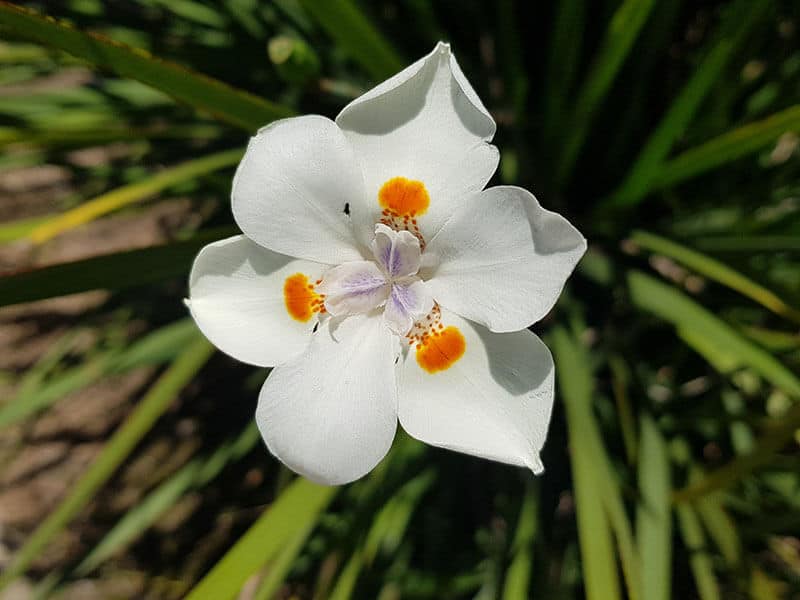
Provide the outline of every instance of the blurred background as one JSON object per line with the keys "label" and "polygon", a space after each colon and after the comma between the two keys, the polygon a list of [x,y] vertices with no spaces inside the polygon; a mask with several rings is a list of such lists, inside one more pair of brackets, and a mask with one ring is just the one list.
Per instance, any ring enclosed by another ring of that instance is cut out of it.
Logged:
{"label": "blurred background", "polygon": [[[481,599],[800,599],[800,261],[800,4],[792,0],[562,0],[549,2],[424,0],[56,0],[13,5],[0,1],[0,573],[0,598]],[[557,368],[557,396],[542,475],[424,446],[401,434],[378,470],[345,488],[322,488],[296,478],[268,455],[252,423],[257,391],[266,374],[213,352],[194,327],[183,304],[189,267],[199,247],[235,232],[229,206],[230,179],[250,133],[271,120],[300,112],[334,116],[348,101],[428,52],[439,39],[451,42],[460,64],[495,119],[502,160],[493,182],[522,185],[578,226],[591,246],[554,312],[533,328],[553,350]]]}

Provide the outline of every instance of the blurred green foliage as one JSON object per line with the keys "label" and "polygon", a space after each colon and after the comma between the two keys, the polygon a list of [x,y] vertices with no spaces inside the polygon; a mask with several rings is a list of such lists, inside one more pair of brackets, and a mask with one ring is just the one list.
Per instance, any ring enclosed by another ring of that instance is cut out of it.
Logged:
{"label": "blurred green foliage", "polygon": [[[800,377],[800,160],[800,5],[789,0],[628,0],[525,2],[254,0],[65,0],[0,6],[0,174],[39,164],[66,164],[78,191],[57,213],[6,217],[0,225],[0,244],[48,245],[46,241],[113,212],[137,213],[177,194],[191,196],[197,218],[163,244],[0,276],[0,307],[94,289],[114,291],[104,305],[74,323],[75,335],[84,327],[111,328],[103,312],[149,324],[135,340],[110,334],[92,351],[75,351],[68,334],[23,373],[2,373],[16,392],[0,402],[0,431],[35,419],[67,394],[106,377],[150,365],[165,370],[57,508],[12,556],[0,578],[0,588],[26,572],[37,579],[39,596],[56,595],[78,577],[118,577],[115,561],[158,549],[146,532],[189,493],[239,516],[222,537],[199,517],[154,562],[144,562],[150,597],[234,598],[245,585],[250,597],[355,598],[597,599],[740,598],[767,600],[800,595]],[[294,479],[267,456],[251,424],[257,382],[245,370],[211,352],[185,318],[181,300],[191,260],[199,246],[230,234],[229,180],[248,134],[273,119],[297,113],[335,114],[346,102],[420,56],[441,38],[452,43],[462,67],[497,120],[502,161],[496,180],[533,189],[544,206],[565,214],[591,242],[589,251],[553,314],[533,328],[548,340],[557,363],[558,397],[541,476],[422,446],[401,434],[387,459],[370,476],[343,489],[325,489]],[[154,480],[139,503],[87,537],[84,555],[47,573],[31,568],[40,554],[104,488],[176,399],[188,394],[216,402],[226,418],[210,421],[181,467]],[[129,153],[111,166],[69,163],[70,150],[126,142]],[[218,481],[239,464],[267,474],[258,489],[237,497]],[[94,74],[80,85],[37,91],[36,81],[87,65]],[[2,94],[3,86],[27,86],[30,92]]]}

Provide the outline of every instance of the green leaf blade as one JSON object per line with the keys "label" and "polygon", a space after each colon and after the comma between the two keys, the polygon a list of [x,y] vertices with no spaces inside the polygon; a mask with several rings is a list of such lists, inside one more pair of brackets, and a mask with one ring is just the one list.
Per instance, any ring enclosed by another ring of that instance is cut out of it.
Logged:
{"label": "green leaf blade", "polygon": [[382,80],[402,70],[405,65],[396,52],[369,20],[361,12],[357,5],[351,0],[300,0],[301,4],[312,17],[338,44],[376,80]]}
{"label": "green leaf blade", "polygon": [[199,583],[189,593],[186,600],[203,600],[207,599],[226,600],[235,597],[248,578],[279,552],[282,547],[301,531],[312,525],[334,497],[339,488],[318,485],[299,477],[287,488],[278,497],[263,514]]}
{"label": "green leaf blade", "polygon": [[225,122],[251,132],[276,119],[292,116],[293,111],[173,63],[159,59],[140,49],[131,48],[97,33],[84,33],[69,24],[50,17],[45,17],[34,11],[5,2],[0,2],[0,24],[11,28],[16,34],[45,45],[59,49],[88,62],[95,67],[108,69],[120,76],[135,79],[155,88],[192,107],[204,111]]}
{"label": "green leaf blade", "polygon": [[702,103],[752,29],[761,22],[771,4],[770,0],[739,0],[728,7],[713,44],[648,139],[625,179],[607,203],[611,206],[632,206],[642,201],[649,191],[655,174],[679,137],[683,134]]}

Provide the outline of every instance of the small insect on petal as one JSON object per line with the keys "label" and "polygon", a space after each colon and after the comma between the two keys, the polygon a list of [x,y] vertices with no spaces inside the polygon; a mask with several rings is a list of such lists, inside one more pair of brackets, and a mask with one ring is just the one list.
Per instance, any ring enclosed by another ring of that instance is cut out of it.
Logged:
{"label": "small insect on petal", "polygon": [[315,285],[309,282],[308,277],[302,273],[296,273],[286,278],[284,285],[284,300],[287,311],[292,318],[298,321],[305,322],[309,321],[312,317],[314,313],[325,311],[324,302],[324,296],[315,292]]}

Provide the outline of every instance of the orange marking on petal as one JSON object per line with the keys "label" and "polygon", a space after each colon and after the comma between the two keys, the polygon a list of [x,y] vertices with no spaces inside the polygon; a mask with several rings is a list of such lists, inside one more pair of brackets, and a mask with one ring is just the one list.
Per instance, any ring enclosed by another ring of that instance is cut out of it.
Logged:
{"label": "orange marking on petal", "polygon": [[426,339],[423,345],[417,347],[416,358],[418,365],[431,374],[446,370],[459,360],[464,354],[466,347],[465,339],[459,329],[454,326],[448,326],[447,328]]}
{"label": "orange marking on petal", "polygon": [[430,197],[423,183],[416,180],[410,180],[404,177],[395,177],[385,182],[379,191],[378,196],[380,206],[398,216],[410,217],[425,213],[430,203]]}
{"label": "orange marking on petal", "polygon": [[324,296],[319,294],[314,291],[314,285],[309,283],[308,277],[302,273],[298,272],[286,278],[284,285],[284,300],[287,311],[292,318],[301,322],[308,322],[316,312],[324,312],[323,300]]}

